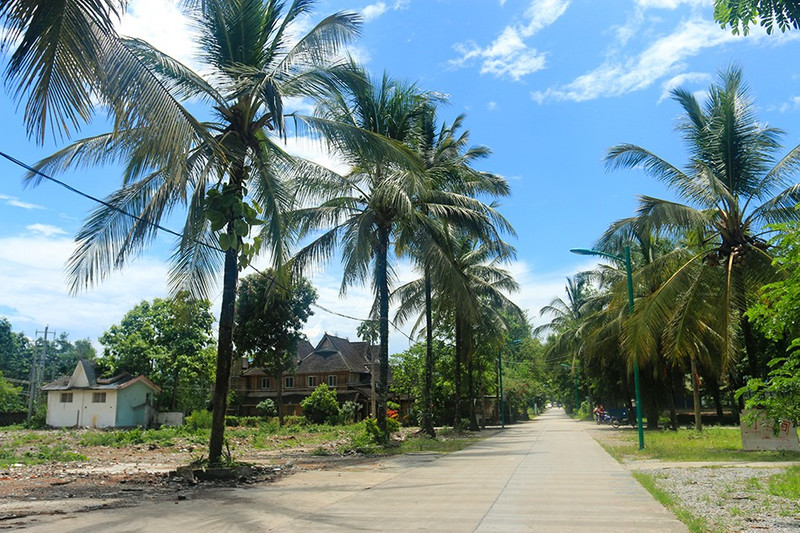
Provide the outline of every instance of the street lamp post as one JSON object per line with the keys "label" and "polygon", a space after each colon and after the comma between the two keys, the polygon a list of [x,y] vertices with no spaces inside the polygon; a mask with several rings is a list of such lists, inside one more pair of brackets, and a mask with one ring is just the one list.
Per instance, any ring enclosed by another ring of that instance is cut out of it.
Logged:
{"label": "street lamp post", "polygon": [[[615,255],[592,249],[571,249],[570,252],[581,255],[589,255],[606,257],[618,261],[624,261],[626,268],[628,300],[629,314],[633,316],[634,308],[634,299],[632,275],[630,252],[630,247],[625,245],[625,254],[624,259]],[[639,450],[644,449],[644,440],[642,420],[642,408],[640,387],[639,368],[638,361],[634,360],[633,368],[634,372],[635,395]]]}

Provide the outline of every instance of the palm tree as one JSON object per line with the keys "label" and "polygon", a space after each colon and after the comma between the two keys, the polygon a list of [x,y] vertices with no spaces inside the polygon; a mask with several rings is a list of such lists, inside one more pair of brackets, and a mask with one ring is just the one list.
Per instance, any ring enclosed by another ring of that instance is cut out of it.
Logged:
{"label": "palm tree", "polygon": [[[474,170],[470,165],[475,161],[490,154],[487,147],[468,147],[469,130],[458,135],[464,119],[463,115],[458,116],[450,127],[445,123],[436,133],[436,109],[430,104],[419,119],[419,133],[413,147],[422,160],[429,185],[425,190],[426,196],[416,197],[417,209],[411,224],[406,224],[398,246],[400,253],[410,256],[422,271],[423,277],[396,289],[390,297],[401,303],[395,319],[404,322],[423,307],[424,311],[415,325],[415,330],[424,316],[426,341],[425,380],[423,391],[423,405],[422,430],[435,437],[431,408],[431,394],[433,375],[432,269],[442,270],[454,266],[441,263],[448,260],[446,233],[456,227],[461,231],[469,232],[488,243],[500,242],[499,230],[510,230],[510,225],[491,207],[471,197],[477,195],[504,196],[509,193],[507,182],[499,176]],[[431,206],[447,206],[447,210],[432,211]]]}
{"label": "palm tree", "polygon": [[295,214],[300,224],[300,238],[318,230],[326,230],[299,252],[294,260],[299,269],[310,263],[329,259],[340,244],[343,254],[344,273],[341,289],[343,295],[352,284],[371,278],[375,293],[375,314],[379,323],[379,378],[376,384],[377,398],[377,423],[385,436],[388,374],[389,288],[391,273],[391,245],[400,223],[414,215],[415,199],[426,185],[419,160],[406,145],[414,134],[414,124],[430,96],[412,85],[397,81],[384,74],[380,81],[352,78],[342,92],[332,94],[317,107],[317,124],[345,124],[369,133],[373,139],[396,149],[395,157],[378,156],[365,150],[366,144],[331,135],[331,145],[353,169],[345,176],[309,183],[309,191],[321,201],[319,206],[299,209]]}
{"label": "palm tree", "polygon": [[[515,251],[511,246],[501,242],[482,244],[469,235],[451,235],[449,239],[451,258],[448,262],[454,266],[450,269],[434,271],[434,283],[441,288],[442,304],[445,309],[449,310],[454,322],[456,349],[456,361],[455,380],[456,402],[455,417],[457,422],[460,417],[462,363],[466,365],[468,394],[469,400],[475,399],[474,372],[473,362],[476,330],[480,328],[501,337],[506,328],[503,319],[503,313],[515,313],[521,316],[522,312],[505,294],[519,291],[519,286],[509,272],[499,266],[514,257]],[[478,430],[474,402],[470,401],[469,412],[471,430]]]}
{"label": "palm tree", "polygon": [[15,46],[6,69],[7,82],[15,86],[15,97],[28,96],[25,108],[25,120],[28,131],[41,143],[48,128],[65,135],[91,117],[93,88],[102,76],[100,66],[108,50],[108,41],[119,40],[113,25],[124,12],[126,0],[99,0],[92,2],[79,2],[67,0],[7,0],[0,3],[0,25],[6,30],[0,34],[0,51]]}
{"label": "palm tree", "polygon": [[789,179],[800,164],[800,147],[796,147],[781,159],[776,160],[783,131],[763,125],[757,121],[740,69],[732,67],[720,74],[718,82],[710,87],[706,103],[702,107],[693,94],[683,89],[673,90],[673,97],[682,106],[684,113],[679,129],[690,150],[690,159],[685,172],[644,148],[629,144],[616,145],[607,152],[606,163],[609,168],[639,168],[667,184],[687,204],[643,196],[633,224],[637,227],[688,238],[694,244],[675,251],[674,256],[684,256],[679,265],[659,288],[637,305],[637,314],[648,334],[631,335],[633,353],[655,353],[659,342],[664,342],[664,350],[679,360],[687,361],[698,356],[698,351],[713,351],[712,344],[719,345],[723,370],[740,352],[739,336],[741,332],[752,376],[759,376],[761,372],[749,324],[743,313],[757,289],[780,276],[772,261],[764,236],[768,224],[797,219],[799,214],[793,208],[800,198],[799,185]]}
{"label": "palm tree", "polygon": [[[208,104],[212,120],[200,122],[182,105],[179,112],[192,127],[188,133],[165,116],[161,124],[124,122],[115,132],[82,140],[42,161],[38,167],[55,170],[75,164],[120,160],[125,163],[123,186],[95,211],[77,237],[78,246],[68,265],[73,291],[91,285],[123,265],[155,237],[159,221],[175,207],[187,208],[186,222],[172,259],[170,284],[174,291],[186,287],[194,294],[208,294],[215,276],[223,266],[223,290],[220,314],[216,382],[213,397],[214,410],[208,460],[217,464],[221,458],[229,377],[233,352],[232,335],[238,274],[265,243],[269,248],[276,267],[286,260],[286,212],[290,208],[293,193],[286,178],[319,170],[289,157],[267,130],[286,136],[283,101],[286,96],[314,97],[333,79],[331,61],[356,30],[358,21],[354,15],[339,13],[326,18],[294,42],[292,32],[299,18],[310,13],[313,1],[295,0],[287,7],[281,0],[219,0],[197,3],[191,13],[196,19],[200,33],[200,58],[209,75],[207,79],[143,41],[126,39],[121,42],[170,94],[172,102],[191,99]],[[258,237],[246,242],[253,226],[264,224]],[[168,145],[160,144],[165,132],[176,139]]]}

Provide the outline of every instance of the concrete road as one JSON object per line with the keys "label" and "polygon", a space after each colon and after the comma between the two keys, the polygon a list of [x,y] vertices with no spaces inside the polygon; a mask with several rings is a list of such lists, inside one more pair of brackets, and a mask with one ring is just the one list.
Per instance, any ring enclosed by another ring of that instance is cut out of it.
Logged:
{"label": "concrete road", "polygon": [[644,490],[619,463],[609,456],[589,435],[557,408],[531,422],[512,426],[497,435],[452,455],[442,456],[420,454],[389,459],[376,466],[351,467],[342,471],[306,471],[259,488],[220,490],[198,499],[145,505],[139,507],[42,518],[41,522],[30,527],[30,531],[179,532],[234,532],[279,531],[299,532],[392,531],[510,532],[521,531],[566,532],[684,532],[688,530]]}

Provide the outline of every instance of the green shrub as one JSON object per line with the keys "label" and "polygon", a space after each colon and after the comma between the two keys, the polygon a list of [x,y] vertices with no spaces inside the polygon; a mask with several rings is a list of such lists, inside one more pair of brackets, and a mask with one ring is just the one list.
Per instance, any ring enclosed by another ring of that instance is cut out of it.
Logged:
{"label": "green shrub", "polygon": [[340,410],[341,416],[341,422],[344,424],[348,424],[356,422],[356,419],[360,406],[356,401],[348,400],[342,405]]}
{"label": "green shrub", "polygon": [[321,383],[311,394],[300,403],[305,415],[312,423],[319,424],[327,422],[335,424],[340,412],[335,390],[330,389],[325,383]]}
{"label": "green shrub", "polygon": [[387,432],[390,434],[394,433],[400,430],[402,424],[397,419],[391,418],[387,418],[386,422]]}
{"label": "green shrub", "polygon": [[284,417],[284,427],[289,428],[300,428],[306,426],[308,422],[305,416],[300,416],[293,415]]}
{"label": "green shrub", "polygon": [[463,433],[469,430],[470,424],[469,419],[463,418],[453,427],[453,430],[457,433]]}
{"label": "green shrub", "polygon": [[210,429],[212,424],[213,412],[206,410],[195,410],[185,419],[185,427],[191,431],[196,431],[202,429]]}
{"label": "green shrub", "polygon": [[277,415],[277,407],[275,403],[271,398],[267,398],[256,405],[256,409],[265,415],[263,416],[272,417]]}

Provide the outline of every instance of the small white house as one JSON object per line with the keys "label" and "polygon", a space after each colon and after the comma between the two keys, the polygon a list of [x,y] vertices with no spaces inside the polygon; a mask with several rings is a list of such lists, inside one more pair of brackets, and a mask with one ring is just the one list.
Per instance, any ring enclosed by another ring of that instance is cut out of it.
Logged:
{"label": "small white house", "polygon": [[156,414],[153,404],[153,396],[162,390],[143,375],[135,377],[125,373],[109,378],[96,378],[93,365],[90,361],[80,360],[72,374],[42,387],[42,391],[47,391],[47,414],[46,423],[53,427],[120,427],[149,426]]}

